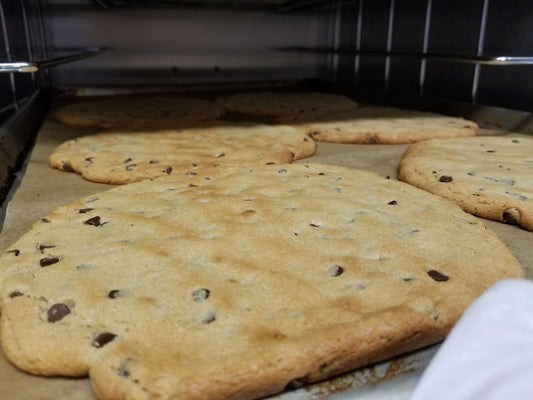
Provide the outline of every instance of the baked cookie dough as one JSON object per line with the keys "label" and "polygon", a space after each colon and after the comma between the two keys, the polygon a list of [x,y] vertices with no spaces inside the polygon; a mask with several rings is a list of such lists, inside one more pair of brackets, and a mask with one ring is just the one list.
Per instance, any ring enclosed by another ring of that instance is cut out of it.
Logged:
{"label": "baked cookie dough", "polygon": [[52,118],[63,123],[75,126],[135,130],[148,130],[187,127],[199,122],[219,119],[224,113],[224,109],[215,102],[202,99],[190,98],[167,94],[168,95],[144,95],[110,96],[102,98],[77,101],[56,107],[51,114]]}
{"label": "baked cookie dough", "polygon": [[400,144],[411,143],[434,138],[472,136],[476,135],[478,128],[476,123],[457,117],[453,117],[425,112],[386,107],[362,106],[352,110],[326,114],[312,118],[297,117],[290,119],[285,119],[284,123],[290,123],[306,127],[311,137],[316,141],[342,143],[373,144]]}
{"label": "baked cookie dough", "polygon": [[281,92],[244,92],[231,94],[219,97],[218,102],[228,111],[255,117],[266,117],[275,120],[283,120],[297,116],[301,118],[313,118],[324,113],[328,113],[342,111],[348,111],[358,107],[358,103],[345,96],[333,93],[317,92]]}
{"label": "baked cookie dough", "polygon": [[368,172],[324,165],[289,164],[272,166],[204,169],[121,186],[56,209],[5,251],[0,259],[1,342],[6,356],[21,369],[34,374],[78,376],[88,374],[100,399],[254,399],[325,378],[442,340],[468,305],[497,280],[523,276],[520,265],[502,242],[477,219],[450,202],[402,182]]}
{"label": "baked cookie dough", "polygon": [[155,132],[110,132],[86,136],[65,142],[58,147],[50,156],[50,163],[55,168],[80,174],[87,180],[104,183],[123,184],[173,174],[180,171],[209,166],[239,164],[243,163],[259,165],[287,163],[313,155],[316,149],[316,143],[309,138],[304,129],[281,125],[235,124],[230,125],[219,123],[196,128]]}
{"label": "baked cookie dough", "polygon": [[485,218],[512,224],[517,224],[528,230],[533,231],[533,138],[508,136],[498,137],[480,137],[473,138],[437,139],[410,145],[401,162],[399,170],[399,179],[448,199],[456,203],[469,213]]}

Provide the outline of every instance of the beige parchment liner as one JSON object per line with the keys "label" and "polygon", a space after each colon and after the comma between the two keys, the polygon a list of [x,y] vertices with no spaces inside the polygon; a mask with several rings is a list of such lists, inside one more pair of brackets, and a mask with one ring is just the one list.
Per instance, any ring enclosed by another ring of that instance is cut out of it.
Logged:
{"label": "beige parchment liner", "polygon": [[[32,227],[33,222],[41,218],[57,207],[91,194],[102,191],[113,186],[86,181],[76,174],[63,172],[50,167],[48,157],[55,148],[64,141],[98,131],[91,128],[76,128],[51,121],[46,121],[40,131],[28,165],[18,189],[8,206],[2,232],[0,234],[0,251],[6,248]],[[33,376],[20,371],[7,362],[0,351],[0,398],[14,400],[45,400],[50,399],[95,400],[89,379],[46,378]],[[359,145],[324,143],[318,143],[317,152],[313,157],[298,161],[302,163],[309,162],[334,164],[373,171],[396,180],[398,163],[409,145]],[[324,399],[338,393],[356,389],[363,384],[374,385],[385,379],[417,371],[416,363],[425,364],[421,359],[430,357],[435,350],[423,350],[417,357],[409,356],[398,358],[382,367],[371,367],[334,380],[331,384],[322,383],[293,394],[274,396],[281,399]],[[496,233],[515,255],[525,270],[527,278],[533,279],[533,233],[517,227],[486,220],[482,220]],[[479,135],[501,135],[503,132],[481,129]],[[409,391],[409,383],[406,388],[397,389]]]}

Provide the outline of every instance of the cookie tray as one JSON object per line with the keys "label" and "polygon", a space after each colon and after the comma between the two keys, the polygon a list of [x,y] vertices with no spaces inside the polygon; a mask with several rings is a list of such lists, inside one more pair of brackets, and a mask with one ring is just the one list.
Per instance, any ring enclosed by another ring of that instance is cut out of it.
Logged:
{"label": "cookie tray", "polygon": [[[48,164],[48,156],[61,142],[96,131],[89,128],[74,128],[47,120],[41,128],[31,155],[18,182],[18,187],[7,207],[3,230],[0,235],[0,250],[5,249],[31,227],[32,223],[48,214],[54,208],[88,195],[108,189],[113,186],[84,181],[79,175],[53,170]],[[276,395],[271,399],[286,400],[330,399],[395,400],[407,399],[424,368],[438,349],[436,345],[382,363],[355,371],[328,381]],[[58,377],[48,378],[32,376],[18,370],[6,361],[0,352],[0,398],[14,400],[43,400],[48,399],[95,400],[88,378],[71,379]],[[397,166],[408,145],[349,145],[325,143],[318,143],[317,152],[313,157],[298,162],[316,162],[342,165],[369,170],[395,178]],[[496,232],[520,261],[529,279],[533,279],[533,233],[514,226],[483,220],[487,226]],[[522,113],[506,115],[505,110],[488,110],[473,109],[471,115],[463,114],[479,123],[496,129],[482,129],[480,135],[491,135],[508,134],[505,130],[531,133],[532,129],[529,116]]]}

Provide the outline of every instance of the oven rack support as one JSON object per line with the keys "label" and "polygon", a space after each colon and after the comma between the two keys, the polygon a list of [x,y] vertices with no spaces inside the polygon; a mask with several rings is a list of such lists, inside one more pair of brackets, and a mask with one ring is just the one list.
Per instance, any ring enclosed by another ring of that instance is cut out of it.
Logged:
{"label": "oven rack support", "polygon": [[96,47],[90,48],[65,56],[57,57],[39,61],[18,61],[14,62],[0,63],[0,73],[13,73],[11,72],[29,73],[36,72],[40,70],[75,61],[93,56],[99,53],[102,49]]}

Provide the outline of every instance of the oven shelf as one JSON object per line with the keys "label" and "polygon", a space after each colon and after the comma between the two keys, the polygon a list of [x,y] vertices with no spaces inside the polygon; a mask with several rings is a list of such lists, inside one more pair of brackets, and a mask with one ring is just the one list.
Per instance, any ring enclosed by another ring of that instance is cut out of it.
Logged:
{"label": "oven shelf", "polygon": [[39,61],[18,61],[14,62],[0,63],[0,73],[10,73],[14,72],[25,73],[32,73],[44,69],[71,62],[86,58],[91,57],[101,52],[101,48],[95,47],[82,50],[65,56],[57,57]]}
{"label": "oven shelf", "polygon": [[500,66],[525,65],[533,65],[533,56],[504,56],[474,55],[435,53],[412,52],[400,51],[384,51],[335,49],[321,48],[287,47],[280,47],[275,50],[290,52],[296,52],[320,54],[326,54],[346,56],[370,56],[393,57],[403,57],[423,59],[427,59],[476,64]]}

